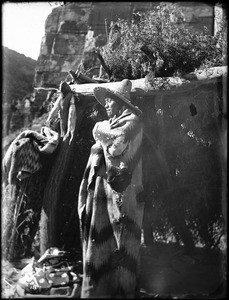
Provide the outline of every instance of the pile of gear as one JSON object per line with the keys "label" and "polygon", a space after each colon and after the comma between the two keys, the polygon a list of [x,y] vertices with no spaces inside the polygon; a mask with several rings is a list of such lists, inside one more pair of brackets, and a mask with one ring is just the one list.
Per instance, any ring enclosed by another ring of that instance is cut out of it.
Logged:
{"label": "pile of gear", "polygon": [[80,296],[82,277],[82,261],[76,261],[76,256],[74,252],[68,251],[62,251],[57,248],[50,248],[43,254],[37,262],[33,261],[21,270],[20,278],[17,283],[16,290],[19,297],[26,298],[39,298],[47,297],[59,298],[57,297],[66,298],[79,298]]}

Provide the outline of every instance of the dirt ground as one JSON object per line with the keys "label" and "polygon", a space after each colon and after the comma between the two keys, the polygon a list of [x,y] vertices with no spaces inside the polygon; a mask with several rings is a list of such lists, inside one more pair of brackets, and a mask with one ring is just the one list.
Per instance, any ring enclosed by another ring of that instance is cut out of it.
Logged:
{"label": "dirt ground", "polygon": [[159,298],[198,299],[202,298],[209,299],[221,299],[226,297],[226,256],[220,251],[207,250],[203,248],[196,248],[194,254],[190,255],[185,254],[183,247],[175,244],[157,243],[153,245],[142,249],[142,259],[141,264],[142,268],[141,275],[141,286],[142,296],[147,298],[151,297],[154,298],[158,297]]}
{"label": "dirt ground", "polygon": [[[176,299],[221,299],[226,298],[226,255],[218,250],[208,251],[203,248],[196,248],[195,253],[191,255],[185,254],[182,247],[173,243],[169,244],[163,243],[156,243],[151,246],[142,246],[141,251],[141,283],[140,298]],[[29,263],[32,259],[24,259],[10,264],[6,261],[2,261],[2,298],[19,298],[15,296],[15,284],[20,275],[20,270]]]}

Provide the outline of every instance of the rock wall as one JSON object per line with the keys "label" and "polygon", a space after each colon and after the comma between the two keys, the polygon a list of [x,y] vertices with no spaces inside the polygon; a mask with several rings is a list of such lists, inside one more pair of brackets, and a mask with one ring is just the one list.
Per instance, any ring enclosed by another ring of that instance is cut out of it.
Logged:
{"label": "rock wall", "polygon": [[[142,12],[153,8],[161,2],[82,2],[70,3],[66,2],[65,5],[53,9],[51,14],[47,18],[45,26],[45,35],[42,40],[41,44],[40,53],[36,67],[34,82],[35,87],[57,88],[61,80],[65,79],[69,70],[75,71],[80,63],[84,55],[85,56],[96,46],[103,46],[106,42],[106,35],[111,22],[121,18],[131,20],[132,13],[140,11]],[[214,24],[214,5],[197,2],[175,2],[179,5],[183,7],[186,21],[189,27],[197,31],[201,31],[205,25],[208,28],[211,34],[213,34]],[[39,104],[42,101],[38,100]]]}

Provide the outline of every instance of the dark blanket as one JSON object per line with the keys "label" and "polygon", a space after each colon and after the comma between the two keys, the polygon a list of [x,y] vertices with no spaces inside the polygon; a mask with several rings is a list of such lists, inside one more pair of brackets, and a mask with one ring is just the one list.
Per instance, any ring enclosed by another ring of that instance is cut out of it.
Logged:
{"label": "dark blanket", "polygon": [[82,237],[83,253],[83,265],[84,269],[81,298],[135,298],[136,292],[138,286],[139,268],[139,251],[141,240],[141,232],[144,202],[139,196],[142,189],[142,162],[141,157],[142,125],[138,117],[126,110],[120,117],[97,123],[94,128],[93,133],[96,143],[92,148],[88,162],[80,188],[79,195],[78,210],[80,221]]}

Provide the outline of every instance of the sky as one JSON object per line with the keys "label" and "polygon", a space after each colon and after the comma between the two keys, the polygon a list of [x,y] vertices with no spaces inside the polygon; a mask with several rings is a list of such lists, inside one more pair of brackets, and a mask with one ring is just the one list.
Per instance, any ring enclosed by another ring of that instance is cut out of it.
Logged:
{"label": "sky", "polygon": [[59,5],[60,2],[48,2],[4,2],[2,5],[2,45],[10,49],[22,54],[35,60],[37,60],[39,55],[42,38],[45,34],[45,23],[47,16],[51,13],[52,9]]}

